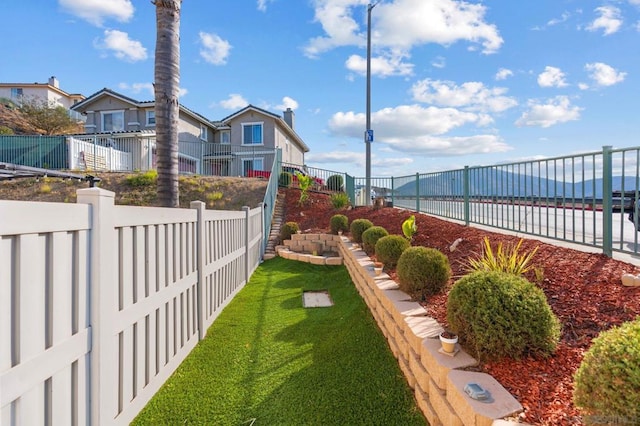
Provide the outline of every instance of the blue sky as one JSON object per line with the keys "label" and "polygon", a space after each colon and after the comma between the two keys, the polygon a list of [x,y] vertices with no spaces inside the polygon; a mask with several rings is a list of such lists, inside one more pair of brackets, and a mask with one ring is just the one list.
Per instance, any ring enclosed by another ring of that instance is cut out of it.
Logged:
{"label": "blue sky", "polygon": [[[639,93],[640,0],[548,0],[526,1],[382,0],[372,11],[372,49],[371,114],[375,138],[372,148],[372,176],[394,176],[595,151],[608,144],[618,148],[640,145]],[[181,104],[216,121],[251,103],[279,114],[288,106],[296,111],[295,129],[311,149],[305,160],[311,166],[365,176],[365,89],[367,0],[185,0],[182,5],[181,30]],[[1,83],[46,82],[49,76],[56,75],[63,90],[88,96],[106,86],[138,100],[152,100],[155,35],[155,6],[148,0],[27,0],[3,2]]]}

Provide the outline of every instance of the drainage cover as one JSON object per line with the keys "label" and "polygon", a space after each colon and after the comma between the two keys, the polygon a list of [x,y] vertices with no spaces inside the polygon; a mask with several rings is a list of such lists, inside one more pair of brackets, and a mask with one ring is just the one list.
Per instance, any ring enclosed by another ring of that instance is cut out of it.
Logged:
{"label": "drainage cover", "polygon": [[307,308],[316,307],[329,307],[334,305],[327,290],[322,290],[318,291],[303,291],[303,307]]}

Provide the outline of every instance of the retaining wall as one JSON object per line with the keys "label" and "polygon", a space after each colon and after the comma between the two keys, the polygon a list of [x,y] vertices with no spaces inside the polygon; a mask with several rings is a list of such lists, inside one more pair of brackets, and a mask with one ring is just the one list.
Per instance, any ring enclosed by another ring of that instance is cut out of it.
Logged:
{"label": "retaining wall", "polygon": [[[459,425],[478,426],[511,423],[502,419],[521,412],[524,407],[489,374],[464,370],[477,365],[477,361],[460,348],[454,357],[439,352],[440,344],[438,337],[443,328],[436,320],[428,316],[424,308],[399,289],[397,283],[389,278],[388,274],[375,275],[372,260],[346,237],[335,236],[340,242],[338,249],[355,285],[367,304],[384,335],[410,386],[414,390],[418,405],[432,426],[442,425],[453,426]],[[465,384],[473,382],[479,384],[490,392],[491,398],[485,401],[473,400],[464,391]]]}

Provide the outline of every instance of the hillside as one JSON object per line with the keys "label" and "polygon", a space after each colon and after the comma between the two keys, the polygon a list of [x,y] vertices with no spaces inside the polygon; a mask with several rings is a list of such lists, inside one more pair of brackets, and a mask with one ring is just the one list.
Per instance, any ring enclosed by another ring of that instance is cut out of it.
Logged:
{"label": "hillside", "polygon": [[[180,207],[189,208],[190,202],[198,200],[206,203],[208,209],[229,210],[239,210],[244,206],[257,207],[263,200],[267,184],[266,180],[254,178],[203,176],[180,176]],[[76,203],[76,190],[89,187],[88,182],[69,179],[53,178],[28,178],[0,181],[0,200],[20,200]],[[149,179],[149,175],[141,173],[136,174],[120,173],[93,173],[102,180],[96,186],[115,192],[116,196],[116,204],[123,205],[158,206],[156,187],[155,179]]]}
{"label": "hillside", "polygon": [[[27,135],[42,134],[27,122],[22,113],[11,104],[7,102],[0,102],[0,129],[6,129],[10,129],[16,135]],[[0,130],[0,134],[3,132]]]}

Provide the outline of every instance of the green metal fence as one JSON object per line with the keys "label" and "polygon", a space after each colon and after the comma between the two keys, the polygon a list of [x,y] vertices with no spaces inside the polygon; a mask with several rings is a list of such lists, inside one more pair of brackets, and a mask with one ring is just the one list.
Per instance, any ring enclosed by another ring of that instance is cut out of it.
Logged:
{"label": "green metal fence", "polygon": [[[342,172],[302,166],[303,170],[314,178],[315,186],[327,190],[329,180],[337,175],[354,206],[370,205],[377,199],[394,206],[459,221],[465,224],[477,224],[529,235],[534,235],[598,248],[610,257],[615,252],[640,254],[637,230],[640,226],[639,215],[634,214],[634,202],[640,198],[640,147],[617,149],[605,146],[601,151],[544,159],[488,166],[466,167],[461,169],[394,177],[374,177],[370,179],[371,193],[366,193],[366,179],[354,177]],[[92,146],[86,148],[64,136],[24,136],[0,135],[0,162],[43,168],[70,169],[82,167],[82,153],[87,168],[87,151],[94,159],[100,157],[98,148],[116,151],[122,155],[116,160],[105,154],[104,166],[138,170],[154,166],[155,140],[148,138],[137,140],[110,138],[104,140],[96,138],[83,140]],[[256,167],[271,171],[271,178],[279,176],[282,165],[276,149],[233,147],[226,145],[181,142],[182,172],[208,175],[241,176]],[[265,202],[272,206],[274,202],[273,187]],[[132,160],[119,160],[126,152]],[[274,188],[278,179],[271,179]]]}
{"label": "green metal fence", "polygon": [[32,167],[58,169],[63,169],[68,168],[68,154],[67,147],[64,136],[32,136],[0,135],[0,162],[16,164]]}
{"label": "green metal fence", "polygon": [[[606,145],[601,151],[575,155],[481,167],[466,167],[461,169],[388,178],[372,178],[371,186],[392,205],[414,211],[459,221],[464,224],[478,224],[523,234],[539,236],[597,248],[610,257],[616,252],[638,255],[640,251],[637,231],[640,227],[637,215],[633,215],[633,206],[640,194],[640,148],[613,149]],[[365,187],[365,178],[353,178],[355,188]],[[361,198],[355,197],[356,205],[366,205]]]}

